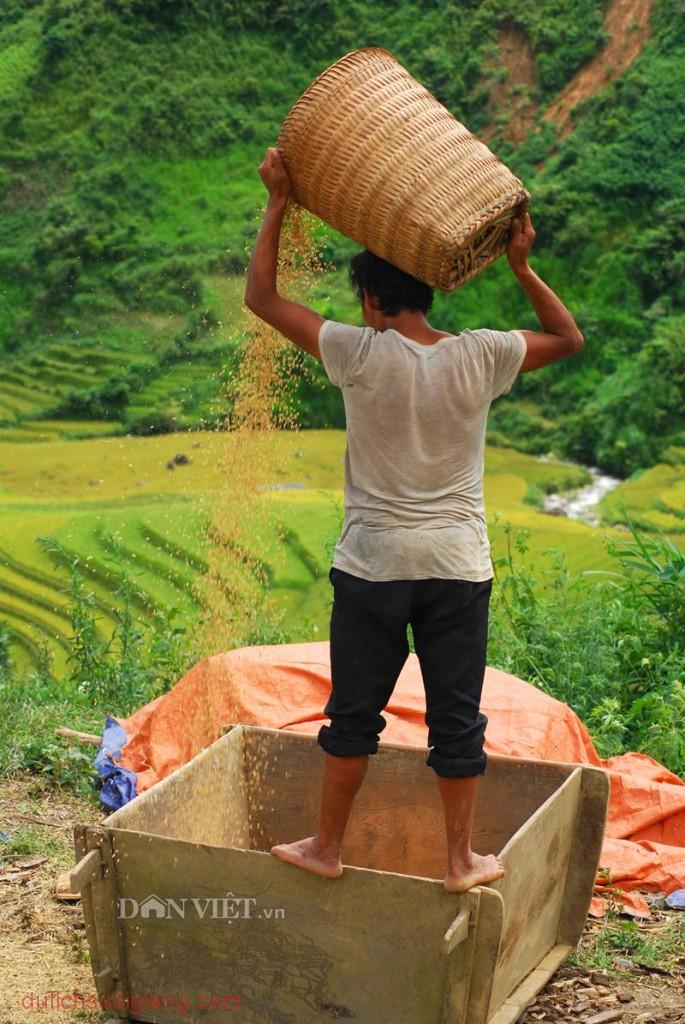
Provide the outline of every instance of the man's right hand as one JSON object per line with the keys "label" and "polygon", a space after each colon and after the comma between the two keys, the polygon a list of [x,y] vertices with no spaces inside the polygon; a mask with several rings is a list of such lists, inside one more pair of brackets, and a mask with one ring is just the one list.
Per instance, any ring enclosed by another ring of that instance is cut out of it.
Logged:
{"label": "man's right hand", "polygon": [[535,237],[535,232],[529,215],[527,211],[520,217],[516,217],[512,220],[507,249],[507,256],[512,270],[516,273],[526,269],[528,262],[528,256]]}

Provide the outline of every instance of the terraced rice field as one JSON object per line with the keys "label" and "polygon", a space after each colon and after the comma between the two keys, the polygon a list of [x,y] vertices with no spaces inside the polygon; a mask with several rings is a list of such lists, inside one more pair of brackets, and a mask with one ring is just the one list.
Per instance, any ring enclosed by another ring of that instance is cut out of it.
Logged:
{"label": "terraced rice field", "polygon": [[61,344],[53,344],[38,353],[7,361],[0,371],[0,425],[26,428],[27,421],[40,420],[59,409],[69,394],[74,392],[83,393],[100,386],[108,378],[119,376],[126,367],[134,366],[143,373],[152,369],[156,362],[140,353],[127,353],[114,350],[101,351],[88,345],[76,345],[72,348]]}
{"label": "terraced rice field", "polygon": [[156,377],[136,394],[125,410],[127,415],[134,419],[148,415],[156,411],[183,416],[184,421],[192,425],[200,425],[204,414],[210,416],[221,400],[221,385],[219,377],[221,360],[216,357],[213,361],[208,359],[196,359],[191,362],[175,364],[166,372]]}
{"label": "terraced rice field", "polygon": [[[122,424],[131,425],[144,416],[175,418],[184,428],[195,427],[212,420],[223,408],[224,385],[221,372],[234,341],[236,314],[243,283],[240,278],[216,285],[208,278],[208,292],[219,315],[226,315],[227,328],[221,323],[199,342],[191,337],[187,357],[172,347],[171,338],[187,339],[187,323],[183,317],[161,317],[150,314],[124,317],[103,327],[104,341],[96,335],[54,342],[36,352],[6,360],[0,370],[0,426],[14,432],[4,436],[0,430],[0,441],[34,441],[34,435],[26,431],[54,429],[65,436],[106,432],[103,423],[92,426],[94,413],[84,406],[97,392],[123,396],[113,401],[106,396],[100,403],[106,416],[112,408],[118,410],[107,420],[109,433],[122,432]],[[65,432],[56,429],[65,408],[76,408],[84,408],[84,420],[68,423]]]}
{"label": "terraced rice field", "polygon": [[[77,560],[95,595],[102,635],[110,635],[120,602],[119,591],[123,578],[133,585],[135,614],[144,618],[156,608],[173,609],[179,624],[194,622],[203,610],[196,582],[205,569],[202,528],[210,504],[216,501],[221,481],[220,461],[225,441],[220,433],[198,431],[149,437],[107,436],[68,441],[58,436],[74,425],[42,425],[42,438],[28,445],[23,438],[5,438],[0,447],[0,618],[12,631],[15,659],[24,665],[39,660],[43,646],[50,651],[57,673],[66,668],[72,630],[66,591],[69,563]],[[308,431],[283,435],[283,458],[273,479],[264,482],[262,495],[271,513],[251,538],[251,553],[264,562],[271,589],[270,602],[283,616],[283,627],[298,641],[327,636],[330,592],[327,573],[342,517],[343,431]],[[516,528],[528,528],[537,553],[551,546],[565,551],[571,570],[582,571],[609,565],[601,532],[573,521],[543,514],[523,501],[530,487],[544,488],[569,475],[568,467],[501,448],[489,448],[486,460],[486,500],[491,522],[496,514]],[[495,526],[492,531],[494,557],[503,552],[504,534]],[[55,537],[60,545],[51,549],[38,541],[42,537]],[[174,463],[176,455],[186,455],[188,463]]]}
{"label": "terraced rice field", "polygon": [[[186,317],[148,314],[124,314],[85,335],[55,341],[40,350],[6,360],[0,368],[0,443],[33,442],[56,436],[75,438],[107,433],[146,432],[149,423],[179,424],[183,429],[209,426],[225,414],[225,387],[222,370],[229,360],[241,321],[243,276],[209,276],[205,279],[206,295],[212,311],[212,331],[199,338],[188,332]],[[114,402],[107,398],[100,400],[101,412],[92,412],[92,396],[106,388],[109,395],[124,391],[124,397]],[[186,356],[172,347],[173,338],[188,345]],[[84,419],[65,419],[65,408],[82,415]],[[99,420],[91,418],[98,415],[112,417]]]}
{"label": "terraced rice field", "polygon": [[609,522],[622,522],[624,508],[635,523],[644,527],[661,530],[673,535],[679,541],[685,533],[685,463],[673,465],[660,464],[636,474],[603,499],[600,507],[604,518]]}

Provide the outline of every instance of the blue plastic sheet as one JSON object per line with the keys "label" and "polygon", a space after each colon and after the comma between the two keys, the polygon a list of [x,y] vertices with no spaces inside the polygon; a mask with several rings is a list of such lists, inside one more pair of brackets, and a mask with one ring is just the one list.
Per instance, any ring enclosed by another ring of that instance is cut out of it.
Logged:
{"label": "blue plastic sheet", "polygon": [[669,908],[674,909],[685,910],[685,889],[681,888],[669,894],[666,898],[665,903]]}
{"label": "blue plastic sheet", "polygon": [[116,810],[129,802],[137,795],[136,774],[128,769],[119,766],[116,762],[121,759],[122,748],[127,743],[127,735],[122,726],[112,717],[108,716],[103,729],[102,740],[94,762],[100,781],[100,800],[104,806],[111,810]]}

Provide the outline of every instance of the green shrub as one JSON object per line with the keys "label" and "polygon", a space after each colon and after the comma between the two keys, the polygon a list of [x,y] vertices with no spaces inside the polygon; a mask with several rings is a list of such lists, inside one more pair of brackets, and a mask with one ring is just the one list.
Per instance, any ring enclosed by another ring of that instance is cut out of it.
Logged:
{"label": "green shrub", "polygon": [[140,416],[126,417],[124,424],[126,432],[138,436],[148,436],[159,434],[172,433],[183,428],[184,424],[175,414],[166,410],[155,410]]}
{"label": "green shrub", "polygon": [[656,758],[676,773],[685,774],[685,736],[682,729],[685,699],[685,556],[670,540],[658,534],[647,536],[629,522],[630,539],[608,545],[616,564],[615,572],[570,575],[559,552],[541,566],[530,561],[527,532],[514,533],[510,526],[501,527],[506,535],[506,554],[496,561],[497,586],[494,593],[489,662],[532,683],[570,705],[587,725],[602,756],[611,756],[627,749],[638,749]]}
{"label": "green shrub", "polygon": [[513,447],[532,454],[545,454],[553,448],[556,431],[554,427],[547,424],[538,416],[531,414],[520,406],[509,402],[502,402],[493,404],[488,417],[488,442],[505,447]]}
{"label": "green shrub", "polygon": [[118,380],[110,378],[101,385],[82,390],[70,390],[52,412],[56,418],[85,418],[97,420],[115,420],[120,419],[123,411],[130,401],[131,395],[130,387],[125,379]]}
{"label": "green shrub", "polygon": [[651,338],[634,358],[624,360],[617,370],[598,387],[596,394],[579,413],[569,418],[558,440],[566,453],[584,461],[595,461],[604,468],[621,476],[628,476],[637,469],[660,461],[663,453],[678,440],[685,430],[685,407],[682,400],[685,389],[685,317],[676,317],[658,323]]}

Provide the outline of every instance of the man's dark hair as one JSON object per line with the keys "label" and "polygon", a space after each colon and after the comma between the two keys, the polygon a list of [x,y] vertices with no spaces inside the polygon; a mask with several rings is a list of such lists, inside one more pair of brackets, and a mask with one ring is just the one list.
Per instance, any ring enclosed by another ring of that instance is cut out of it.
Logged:
{"label": "man's dark hair", "polygon": [[427,313],[433,303],[433,289],[428,285],[420,281],[365,249],[353,257],[350,265],[349,278],[361,301],[364,291],[377,299],[381,312],[387,316],[395,316],[405,310]]}

